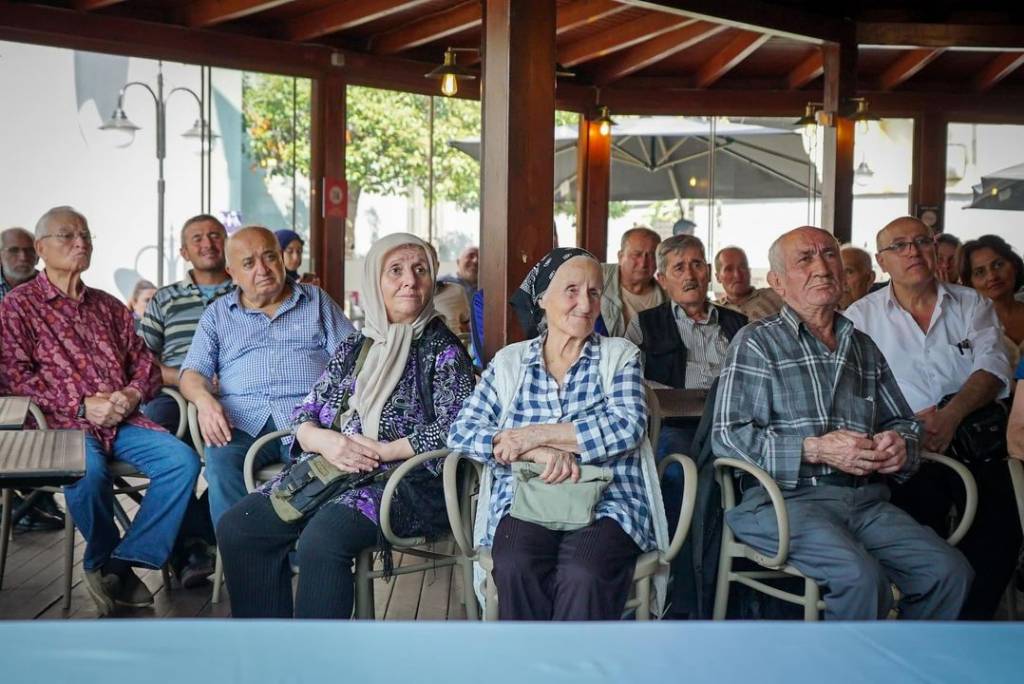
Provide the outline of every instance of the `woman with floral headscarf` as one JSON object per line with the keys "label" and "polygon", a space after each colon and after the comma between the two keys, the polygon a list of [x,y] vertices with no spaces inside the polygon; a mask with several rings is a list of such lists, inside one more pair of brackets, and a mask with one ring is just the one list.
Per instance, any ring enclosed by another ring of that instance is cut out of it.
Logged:
{"label": "woman with floral headscarf", "polygon": [[[298,464],[319,454],[340,471],[353,473],[390,469],[414,455],[444,448],[448,429],[473,386],[472,364],[458,340],[433,309],[434,266],[424,243],[411,234],[392,234],[375,242],[364,263],[365,326],[345,340],[306,399],[295,410],[293,422]],[[261,490],[244,498],[221,518],[217,534],[235,617],[349,618],[353,607],[352,561],[362,550],[380,544],[379,515],[384,482],[377,482],[339,494],[296,523],[284,522],[275,512],[269,497],[287,476],[288,470]],[[397,535],[434,537],[447,529],[440,461],[432,461],[410,472],[398,489],[390,517]],[[289,553],[297,539],[300,576],[293,606]]]}

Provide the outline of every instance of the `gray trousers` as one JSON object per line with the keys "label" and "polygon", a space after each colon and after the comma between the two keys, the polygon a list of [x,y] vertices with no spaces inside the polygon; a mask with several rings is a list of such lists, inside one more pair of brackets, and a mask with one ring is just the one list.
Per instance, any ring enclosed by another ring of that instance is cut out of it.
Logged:
{"label": "gray trousers", "polygon": [[[885,484],[870,484],[858,488],[834,486],[801,487],[783,492],[789,517],[790,535],[789,563],[823,587],[826,619],[866,620],[885,619],[893,604],[890,582],[896,585],[902,594],[899,614],[902,619],[957,619],[974,575],[965,557],[928,528],[919,524],[909,515],[888,502],[890,492]],[[726,514],[726,521],[739,540],[764,553],[774,554],[779,545],[775,512],[763,487],[755,487],[745,491],[742,503]]]}

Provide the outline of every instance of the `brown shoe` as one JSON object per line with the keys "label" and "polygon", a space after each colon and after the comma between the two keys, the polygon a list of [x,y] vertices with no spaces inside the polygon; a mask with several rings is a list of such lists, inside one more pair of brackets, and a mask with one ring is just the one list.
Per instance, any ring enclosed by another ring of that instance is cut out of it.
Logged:
{"label": "brown shoe", "polygon": [[154,602],[154,598],[152,594],[145,585],[133,572],[129,571],[125,577],[120,578],[118,590],[114,593],[113,599],[116,605],[125,607],[138,608],[152,606]]}
{"label": "brown shoe", "polygon": [[115,605],[115,596],[120,589],[120,579],[115,575],[108,574],[104,575],[100,569],[84,572],[84,584],[88,594],[95,602],[99,616],[105,616],[113,612]]}

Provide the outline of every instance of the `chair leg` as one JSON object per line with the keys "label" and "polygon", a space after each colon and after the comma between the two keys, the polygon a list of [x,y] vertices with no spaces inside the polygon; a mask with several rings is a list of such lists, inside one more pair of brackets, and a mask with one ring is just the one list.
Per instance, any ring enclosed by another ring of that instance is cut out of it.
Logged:
{"label": "chair leg", "polygon": [[478,620],[481,618],[480,609],[474,587],[474,573],[472,560],[463,558],[459,562],[462,572],[463,598],[466,614],[468,620]]}
{"label": "chair leg", "polygon": [[215,604],[220,602],[222,582],[224,577],[223,572],[223,560],[218,548],[216,555],[212,597],[211,602]]}
{"label": "chair leg", "polygon": [[810,578],[805,578],[804,607],[804,621],[817,621],[821,618],[818,608],[818,603],[820,596],[819,586]]}
{"label": "chair leg", "polygon": [[729,551],[732,541],[732,532],[725,527],[722,535],[720,556],[713,611],[713,620],[725,620],[728,606],[730,577],[732,573],[732,557]]}
{"label": "chair leg", "polygon": [[7,554],[9,543],[11,539],[11,529],[12,525],[11,510],[13,503],[12,489],[2,489],[2,517],[0,517],[0,587],[1,589],[6,565]]}
{"label": "chair leg", "polygon": [[171,581],[171,577],[168,564],[165,563],[161,568],[161,575],[163,583],[164,588],[166,591],[170,591],[172,587]]}
{"label": "chair leg", "polygon": [[375,611],[372,581],[370,574],[372,569],[374,548],[363,550],[356,559],[355,587],[355,606],[354,615],[356,619],[371,620],[375,619]]}
{"label": "chair leg", "polygon": [[635,614],[636,621],[649,621],[651,618],[651,577],[643,577],[636,582],[636,595],[638,603]]}
{"label": "chair leg", "polygon": [[74,555],[75,527],[70,511],[65,504],[64,556],[64,584],[63,607],[65,611],[70,610],[73,573]]}

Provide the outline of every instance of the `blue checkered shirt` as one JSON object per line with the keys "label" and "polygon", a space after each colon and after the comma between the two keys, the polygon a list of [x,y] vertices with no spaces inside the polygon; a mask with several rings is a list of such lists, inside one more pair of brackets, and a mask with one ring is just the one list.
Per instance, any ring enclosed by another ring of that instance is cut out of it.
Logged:
{"label": "blue checkered shirt", "polygon": [[[600,342],[593,334],[585,344],[580,356],[567,372],[561,389],[544,367],[541,336],[532,342],[523,360],[525,376],[504,428],[515,428],[530,425],[572,422],[576,430],[578,460],[581,464],[603,466],[611,469],[614,477],[596,508],[595,516],[612,518],[644,550],[654,549],[655,541],[642,473],[639,448],[646,431],[647,410],[641,365],[637,356],[618,370],[611,388],[602,388],[599,370]],[[490,545],[497,522],[510,510],[514,489],[512,469],[493,459],[492,439],[500,430],[497,424],[503,413],[495,385],[495,368],[493,362],[486,370],[449,431],[448,448],[491,466],[495,478],[490,500],[490,523],[484,543]]]}
{"label": "blue checkered shirt", "polygon": [[190,348],[181,368],[195,371],[208,378],[216,374],[219,379],[220,401],[233,426],[253,436],[257,436],[271,416],[279,429],[288,427],[293,410],[307,394],[323,372],[338,346],[354,329],[339,307],[326,292],[312,285],[291,283],[292,292],[271,318],[257,310],[247,309],[240,303],[240,289],[222,296],[207,307],[201,318]]}

